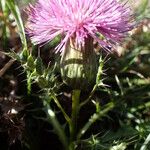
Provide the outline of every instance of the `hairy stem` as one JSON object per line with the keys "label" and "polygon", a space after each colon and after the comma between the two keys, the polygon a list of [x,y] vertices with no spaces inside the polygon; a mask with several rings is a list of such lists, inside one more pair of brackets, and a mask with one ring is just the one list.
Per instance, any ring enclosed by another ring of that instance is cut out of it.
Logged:
{"label": "hairy stem", "polygon": [[80,106],[79,108],[80,94],[81,91],[79,90],[73,90],[72,97],[72,113],[71,117],[70,132],[70,143],[69,150],[74,150],[75,148],[74,142],[76,139],[77,126],[77,122],[79,110]]}

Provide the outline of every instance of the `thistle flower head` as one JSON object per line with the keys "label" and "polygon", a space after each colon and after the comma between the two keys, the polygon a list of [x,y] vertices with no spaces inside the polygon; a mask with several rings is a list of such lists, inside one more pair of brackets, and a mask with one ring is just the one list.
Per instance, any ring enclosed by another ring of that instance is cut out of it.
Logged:
{"label": "thistle flower head", "polygon": [[58,35],[61,35],[62,39],[60,43],[56,48],[56,51],[63,51],[68,41],[73,38],[76,46],[83,46],[89,37],[94,39],[97,42],[107,51],[112,51],[108,47],[120,42],[123,39],[127,32],[133,28],[133,25],[130,8],[125,4],[127,3],[120,2],[116,0],[39,0],[34,6],[30,5],[28,8],[28,13],[29,19],[28,17],[27,31],[33,43],[38,44],[42,44],[50,41]]}

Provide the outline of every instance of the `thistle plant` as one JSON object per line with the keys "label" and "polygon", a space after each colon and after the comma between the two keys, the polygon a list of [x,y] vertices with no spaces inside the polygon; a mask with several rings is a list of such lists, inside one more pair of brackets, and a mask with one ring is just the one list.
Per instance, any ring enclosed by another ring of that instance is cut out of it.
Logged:
{"label": "thistle plant", "polygon": [[[68,115],[60,104],[55,94],[50,91],[50,95],[62,112],[68,124],[70,133],[69,138],[65,135],[65,132],[57,119],[55,112],[51,108],[48,103],[45,104],[47,112],[54,127],[59,137],[65,148],[65,149],[72,150],[76,149],[77,144],[81,138],[88,129],[93,123],[112,109],[114,105],[111,103],[107,104],[102,110],[97,108],[100,108],[99,103],[95,103],[96,111],[82,129],[77,133],[77,128],[79,113],[82,106],[86,104],[91,98],[97,87],[103,84],[101,77],[103,70],[104,61],[100,55],[99,64],[97,60],[97,55],[94,49],[94,43],[98,43],[103,49],[107,53],[113,53],[115,44],[121,44],[121,42],[126,35],[134,26],[133,22],[132,15],[130,8],[126,3],[115,0],[38,0],[35,5],[30,5],[27,9],[28,17],[28,21],[26,26],[26,30],[32,41],[35,45],[42,45],[47,43],[53,40],[56,36],[61,36],[61,41],[55,49],[55,53],[60,53],[61,56],[60,67],[61,76],[63,80],[68,86],[72,87],[72,110],[71,117]],[[94,85],[95,85],[88,98],[84,101],[80,102],[80,94],[82,90],[85,90]]]}

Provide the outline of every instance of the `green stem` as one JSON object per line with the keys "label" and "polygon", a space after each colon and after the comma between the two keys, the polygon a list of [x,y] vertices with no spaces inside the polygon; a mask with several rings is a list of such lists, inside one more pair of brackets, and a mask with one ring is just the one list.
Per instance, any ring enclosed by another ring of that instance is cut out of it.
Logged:
{"label": "green stem", "polygon": [[88,103],[91,99],[95,92],[98,86],[98,84],[95,84],[95,85],[92,90],[88,98],[80,104],[79,108],[80,107],[81,110],[81,106],[82,107]]}
{"label": "green stem", "polygon": [[52,97],[57,106],[61,111],[63,113],[64,117],[69,124],[70,124],[71,121],[69,117],[66,113],[64,109],[63,109],[56,96],[54,95],[56,94],[52,94]]}
{"label": "green stem", "polygon": [[55,131],[63,145],[65,149],[66,150],[68,150],[68,140],[65,134],[64,130],[58,121],[55,115],[55,113],[51,108],[47,102],[46,104],[46,106],[47,110],[46,108],[48,118],[51,123],[52,124]]}
{"label": "green stem", "polygon": [[91,125],[99,119],[107,114],[114,106],[114,104],[113,103],[109,103],[106,107],[105,109],[98,111],[100,112],[95,113],[91,116],[89,120],[79,132],[77,136],[77,140],[79,141],[80,139],[90,127]]}
{"label": "green stem", "polygon": [[150,146],[148,146],[150,142],[150,134],[149,134],[146,139],[141,148],[139,149],[142,150],[148,150],[146,149]]}
{"label": "green stem", "polygon": [[73,150],[75,149],[74,142],[76,139],[77,126],[77,122],[79,110],[80,109],[79,105],[80,97],[80,92],[82,91],[78,90],[73,90],[72,97],[72,113],[71,117],[70,132],[70,141],[69,150]]}
{"label": "green stem", "polygon": [[30,95],[31,93],[31,83],[32,85],[31,81],[32,79],[31,78],[31,74],[32,76],[31,72],[27,71],[27,94]]}

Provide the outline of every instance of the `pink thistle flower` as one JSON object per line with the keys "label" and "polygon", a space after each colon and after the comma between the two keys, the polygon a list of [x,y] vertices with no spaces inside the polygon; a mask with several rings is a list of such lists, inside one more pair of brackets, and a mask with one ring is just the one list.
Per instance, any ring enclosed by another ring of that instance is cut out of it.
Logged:
{"label": "pink thistle flower", "polygon": [[84,46],[88,38],[92,38],[102,46],[106,51],[111,52],[111,49],[109,48],[118,43],[120,43],[125,36],[127,32],[133,28],[133,23],[131,11],[127,4],[116,0],[38,0],[34,7],[32,4],[28,8],[28,16],[29,16],[28,20],[27,31],[30,37],[31,37],[31,41],[35,44],[42,44],[50,41],[56,37],[56,36],[61,35],[62,39],[60,43],[56,48],[56,50],[61,52],[64,50],[67,43],[71,38],[75,39],[75,44],[79,46]]}

